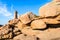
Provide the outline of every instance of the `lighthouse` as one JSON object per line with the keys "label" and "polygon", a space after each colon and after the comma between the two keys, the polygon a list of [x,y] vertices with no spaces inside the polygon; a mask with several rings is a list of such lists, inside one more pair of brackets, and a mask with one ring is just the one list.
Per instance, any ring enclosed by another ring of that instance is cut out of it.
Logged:
{"label": "lighthouse", "polygon": [[18,12],[16,10],[14,13],[14,19],[18,19],[18,14],[17,16]]}

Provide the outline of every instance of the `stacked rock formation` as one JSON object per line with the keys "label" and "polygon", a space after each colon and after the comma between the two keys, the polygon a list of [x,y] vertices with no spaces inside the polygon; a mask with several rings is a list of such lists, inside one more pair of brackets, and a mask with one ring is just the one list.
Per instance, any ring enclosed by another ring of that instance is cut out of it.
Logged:
{"label": "stacked rock formation", "polygon": [[[56,40],[60,40],[60,30],[59,32],[60,28],[59,29],[60,25],[60,3],[59,5],[60,2],[54,1],[52,2],[51,2],[45,5],[39,9],[39,12],[40,16],[37,16],[31,12],[28,12],[20,16],[19,15],[19,19],[17,14],[19,13],[16,11],[15,11],[14,15],[14,19],[8,21],[8,24],[6,24],[1,27],[0,28],[0,40]],[[48,11],[47,12],[47,10],[48,10]],[[51,27],[51,28],[50,29],[50,27]],[[49,38],[48,39],[48,37],[49,37]],[[56,39],[54,39],[54,38],[55,38]]]}
{"label": "stacked rock formation", "polygon": [[8,25],[10,24],[3,26],[0,31],[0,38],[1,40],[6,38],[7,40],[9,38],[10,39],[17,35],[19,35],[21,32],[16,26],[12,25]]}
{"label": "stacked rock formation", "polygon": [[22,23],[27,24],[31,22],[35,17],[33,13],[32,12],[28,12],[25,14],[20,16],[19,19],[20,19]]}
{"label": "stacked rock formation", "polygon": [[[60,22],[59,21],[60,15],[58,15],[55,17],[50,17],[52,18],[48,17],[38,17],[31,12],[27,12],[26,14],[22,15],[18,18],[17,13],[17,11],[14,15],[14,19],[8,21],[8,24],[4,25],[5,26],[0,27],[0,39],[3,40],[1,39],[11,40],[9,39],[15,40],[19,40],[17,39],[22,40],[24,40],[24,39],[27,40],[31,40],[32,37],[32,40],[40,40],[40,37],[36,34],[40,34],[40,31],[37,30],[42,30],[40,29],[45,30],[47,28],[47,24],[59,24],[58,27],[60,24],[59,25]],[[15,17],[16,15],[16,19]],[[58,19],[58,20],[57,21],[57,19]],[[56,27],[57,27],[57,26],[56,25]],[[22,38],[23,38],[23,39],[22,39]]]}

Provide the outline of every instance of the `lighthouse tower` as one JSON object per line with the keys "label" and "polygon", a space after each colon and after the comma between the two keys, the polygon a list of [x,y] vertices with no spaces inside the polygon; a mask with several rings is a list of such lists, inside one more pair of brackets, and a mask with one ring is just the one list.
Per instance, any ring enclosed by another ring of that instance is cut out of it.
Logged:
{"label": "lighthouse tower", "polygon": [[18,19],[18,14],[17,16],[18,12],[16,10],[14,13],[14,19]]}

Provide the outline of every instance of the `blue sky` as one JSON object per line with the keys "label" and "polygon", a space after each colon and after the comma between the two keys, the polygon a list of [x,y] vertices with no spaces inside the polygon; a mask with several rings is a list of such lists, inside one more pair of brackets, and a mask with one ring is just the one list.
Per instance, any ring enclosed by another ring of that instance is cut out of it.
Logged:
{"label": "blue sky", "polygon": [[16,10],[17,10],[19,15],[21,15],[27,12],[32,12],[37,15],[39,14],[38,11],[40,7],[47,3],[51,1],[52,0],[0,0],[0,24],[6,24],[8,21],[9,20],[13,18],[14,12]]}

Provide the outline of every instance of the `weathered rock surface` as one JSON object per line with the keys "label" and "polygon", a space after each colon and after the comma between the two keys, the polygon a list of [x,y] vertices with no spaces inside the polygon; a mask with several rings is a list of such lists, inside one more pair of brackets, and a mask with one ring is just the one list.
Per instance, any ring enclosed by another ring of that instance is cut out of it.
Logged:
{"label": "weathered rock surface", "polygon": [[37,31],[32,30],[30,27],[26,27],[20,31],[24,34],[27,34],[32,36],[37,34]]}
{"label": "weathered rock surface", "polygon": [[25,26],[26,27],[25,23],[24,25],[20,20],[16,25],[18,28],[18,29],[22,30]]}
{"label": "weathered rock surface", "polygon": [[12,19],[14,20],[10,20],[9,19],[8,24],[16,24],[21,20],[17,19]]}
{"label": "weathered rock surface", "polygon": [[60,21],[57,20],[59,19],[48,18],[49,19],[46,18],[41,20],[43,21],[47,24],[59,24],[60,22]]}
{"label": "weathered rock surface", "polygon": [[21,15],[18,19],[17,12],[16,10],[14,14],[14,19],[10,20],[6,26],[6,24],[1,27],[0,28],[0,40],[60,40],[60,1],[58,2],[51,2],[47,4],[42,7],[40,8],[42,9],[39,9],[40,16],[35,16],[37,15],[32,14],[32,12],[28,12],[28,13]]}
{"label": "weathered rock surface", "polygon": [[48,29],[43,31],[39,31],[39,34],[35,35],[41,39],[39,40],[54,40],[52,39],[56,40],[60,40],[60,28],[50,28]]}
{"label": "weathered rock surface", "polygon": [[[11,29],[9,25],[5,25],[0,31],[0,39],[4,38],[12,38],[12,34],[13,33],[9,33],[12,32],[12,27]],[[11,36],[11,37],[10,37],[10,36]]]}
{"label": "weathered rock surface", "polygon": [[28,12],[28,13],[21,15],[19,18],[23,24],[27,24],[31,22],[31,20],[33,20],[35,16],[33,16],[35,15],[31,13],[33,12]]}
{"label": "weathered rock surface", "polygon": [[31,28],[34,29],[42,29],[46,28],[46,25],[44,21],[40,20],[34,20],[31,24]]}
{"label": "weathered rock surface", "polygon": [[37,38],[38,37],[29,35],[23,34],[17,36],[12,40],[37,40]]}
{"label": "weathered rock surface", "polygon": [[59,15],[54,19],[59,20],[60,20],[60,15]]}
{"label": "weathered rock surface", "polygon": [[52,17],[57,15],[60,14],[60,4],[59,6],[60,3],[58,2],[53,1],[51,2],[50,2],[46,4],[39,9],[39,12],[40,16],[45,17],[51,17],[52,15]]}
{"label": "weathered rock surface", "polygon": [[[0,39],[2,39],[13,38],[15,36],[20,34],[22,32],[20,30],[13,25],[6,25],[2,27],[0,31]],[[18,34],[18,32],[19,32],[19,33]]]}

